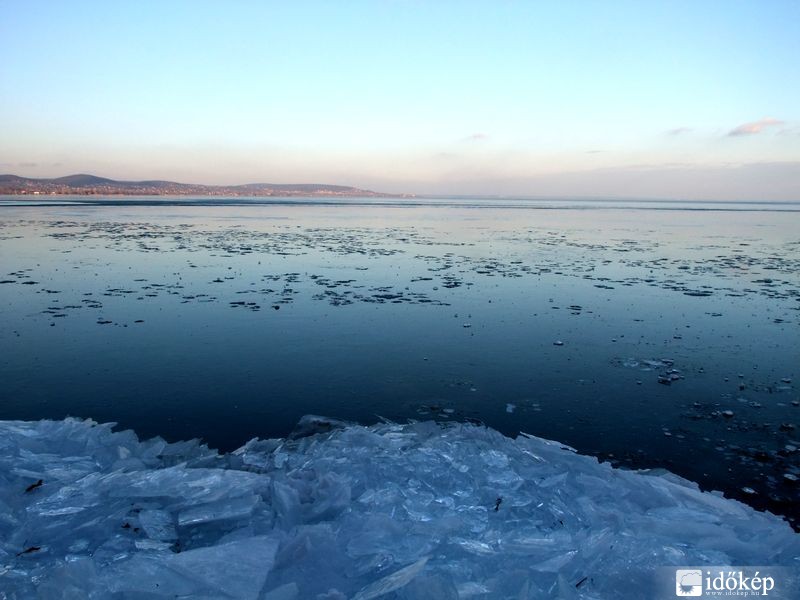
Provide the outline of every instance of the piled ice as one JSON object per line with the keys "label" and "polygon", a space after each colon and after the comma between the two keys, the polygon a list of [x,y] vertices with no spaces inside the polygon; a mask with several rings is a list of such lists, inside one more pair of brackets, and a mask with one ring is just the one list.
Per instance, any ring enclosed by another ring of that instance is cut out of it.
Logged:
{"label": "piled ice", "polygon": [[158,438],[140,442],[132,431],[112,432],[112,426],[83,421],[0,422],[0,598],[260,598],[269,600],[407,598],[656,598],[654,569],[671,565],[798,565],[800,538],[781,520],[715,494],[700,492],[693,484],[667,473],[616,470],[553,442],[524,435],[512,440],[491,429],[467,424],[382,424],[365,428],[306,417],[301,432],[282,440],[253,440],[232,454],[220,455],[196,442],[169,444]]}

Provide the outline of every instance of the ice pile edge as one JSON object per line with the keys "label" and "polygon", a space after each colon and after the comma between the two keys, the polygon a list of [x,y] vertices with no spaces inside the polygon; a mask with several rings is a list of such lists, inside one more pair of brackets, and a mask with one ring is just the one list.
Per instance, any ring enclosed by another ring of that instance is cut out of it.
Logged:
{"label": "ice pile edge", "polygon": [[270,600],[372,598],[656,598],[654,568],[672,565],[735,565],[758,564],[799,566],[800,538],[783,520],[717,494],[700,492],[694,484],[669,473],[642,473],[615,469],[554,442],[523,435],[513,440],[491,429],[469,424],[412,423],[359,426],[306,416],[295,434],[285,439],[253,440],[233,453],[221,455],[194,441],[169,444],[158,438],[140,442],[132,431],[113,432],[112,425],[78,420],[0,423],[0,595],[4,598],[261,598]]}

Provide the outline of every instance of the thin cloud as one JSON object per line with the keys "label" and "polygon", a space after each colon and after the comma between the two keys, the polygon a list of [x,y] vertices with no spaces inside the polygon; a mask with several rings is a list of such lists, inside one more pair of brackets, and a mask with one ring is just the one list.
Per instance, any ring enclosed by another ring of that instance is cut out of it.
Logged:
{"label": "thin cloud", "polygon": [[39,166],[39,164],[35,162],[4,162],[0,163],[0,167],[9,168],[35,168]]}
{"label": "thin cloud", "polygon": [[667,134],[670,135],[675,136],[680,135],[694,131],[693,130],[693,129],[689,127],[679,127],[667,131]]}
{"label": "thin cloud", "polygon": [[32,162],[0,162],[0,168],[21,168],[58,167],[63,166],[61,162],[46,163]]}
{"label": "thin cloud", "polygon": [[753,135],[761,133],[764,129],[784,124],[783,121],[768,117],[766,117],[757,121],[743,124],[738,126],[729,132],[727,135],[731,137]]}
{"label": "thin cloud", "polygon": [[464,137],[464,141],[469,142],[480,142],[485,141],[489,139],[489,135],[484,133],[475,133],[465,138]]}
{"label": "thin cloud", "polygon": [[776,132],[776,135],[781,136],[800,136],[800,127],[786,127]]}

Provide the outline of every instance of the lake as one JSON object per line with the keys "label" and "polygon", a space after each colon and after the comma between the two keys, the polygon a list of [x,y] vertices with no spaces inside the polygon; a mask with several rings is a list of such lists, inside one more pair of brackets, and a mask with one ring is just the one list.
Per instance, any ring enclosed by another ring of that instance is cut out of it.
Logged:
{"label": "lake", "polygon": [[718,203],[499,199],[43,198],[0,196],[0,419],[86,417],[172,440],[199,437],[220,450],[232,450],[251,438],[285,436],[305,413],[353,421],[466,420],[481,422],[512,436],[521,431],[562,442],[621,467],[666,469],[761,508],[798,519],[800,327],[800,203]]}

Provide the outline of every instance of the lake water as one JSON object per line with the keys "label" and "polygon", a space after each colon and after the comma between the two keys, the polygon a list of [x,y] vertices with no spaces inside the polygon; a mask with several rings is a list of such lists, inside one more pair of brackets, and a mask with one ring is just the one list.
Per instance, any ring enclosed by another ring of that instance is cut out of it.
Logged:
{"label": "lake water", "polygon": [[521,431],[565,442],[580,451],[632,468],[663,467],[735,498],[798,519],[800,423],[800,203],[768,204],[492,199],[106,199],[0,197],[0,419],[87,417],[173,440],[199,436],[216,448],[231,450],[252,437],[285,436],[301,416],[310,413],[367,423],[379,420],[479,420],[511,436]]}

